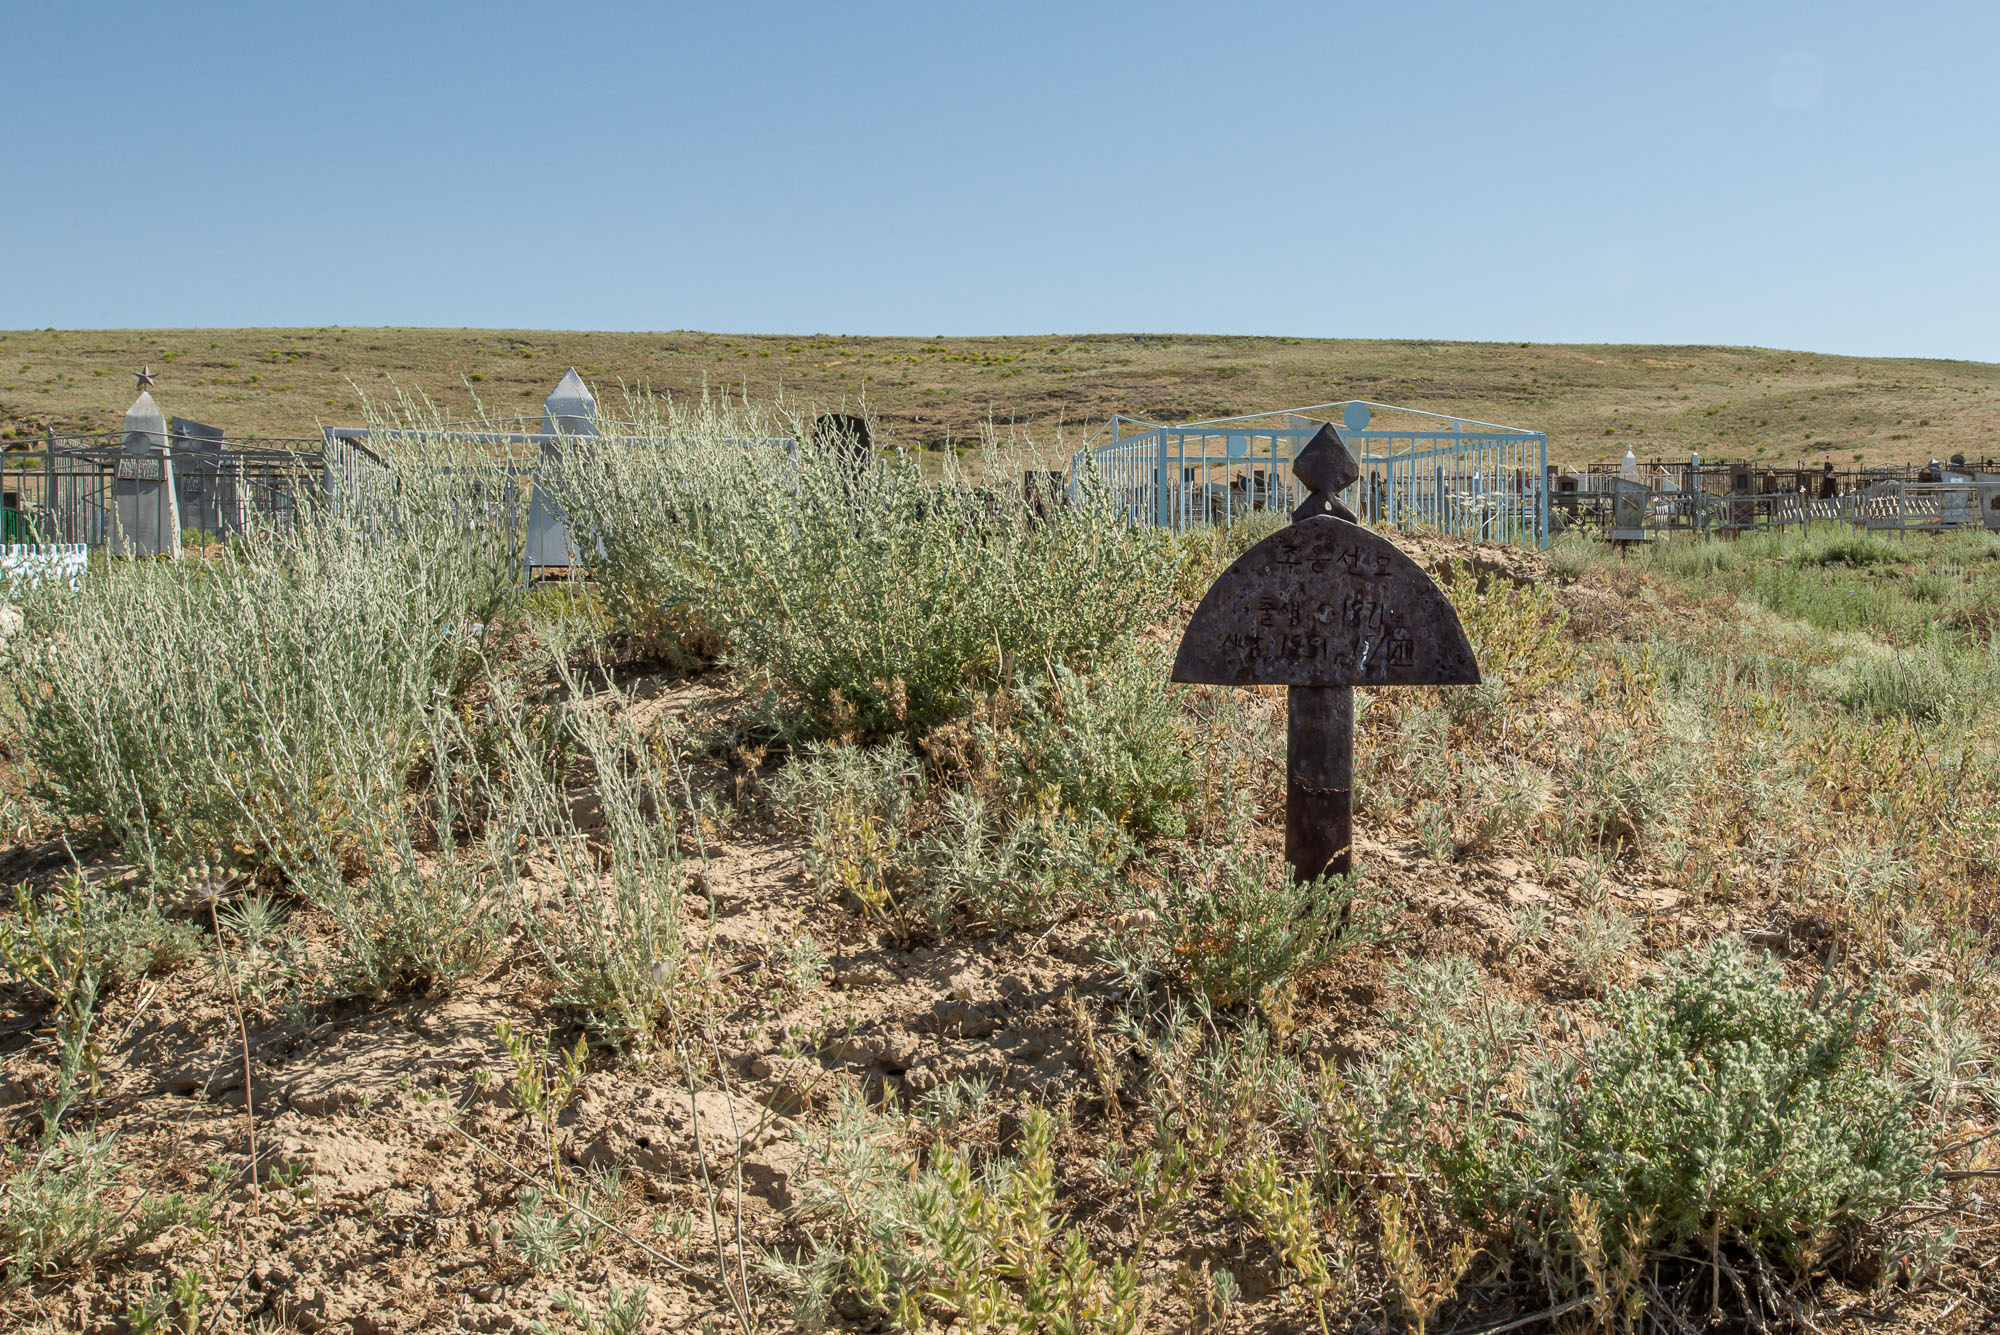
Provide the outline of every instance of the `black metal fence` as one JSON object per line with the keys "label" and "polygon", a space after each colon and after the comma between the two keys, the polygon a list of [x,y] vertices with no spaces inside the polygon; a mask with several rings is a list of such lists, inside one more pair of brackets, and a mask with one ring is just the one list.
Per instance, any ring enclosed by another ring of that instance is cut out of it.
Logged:
{"label": "black metal fence", "polygon": [[[184,541],[222,541],[253,526],[290,524],[302,507],[324,496],[332,482],[320,440],[257,438],[229,441],[216,429],[175,418],[168,433],[168,453],[180,531]],[[91,435],[49,436],[6,453],[0,471],[0,531],[7,541],[104,546],[112,542],[118,522],[115,489],[123,470],[150,466],[149,477],[157,478],[158,463],[126,455],[121,432]]]}

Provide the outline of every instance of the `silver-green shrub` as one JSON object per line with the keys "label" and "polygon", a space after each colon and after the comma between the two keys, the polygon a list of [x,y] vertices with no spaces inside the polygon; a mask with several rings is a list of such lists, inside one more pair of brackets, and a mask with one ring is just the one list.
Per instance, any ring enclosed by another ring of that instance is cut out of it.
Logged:
{"label": "silver-green shrub", "polygon": [[[632,406],[630,437],[577,450],[563,480],[580,547],[593,553],[597,584],[616,628],[673,656],[723,655],[776,703],[781,724],[800,736],[916,737],[966,711],[974,698],[1045,662],[1084,668],[1164,610],[1167,592],[1158,573],[1164,538],[1117,522],[1090,496],[1038,518],[1013,486],[976,489],[949,456],[934,471],[901,454],[881,454],[858,465],[840,451],[813,446],[807,424],[776,426],[745,413],[640,401]],[[798,442],[788,448],[769,439],[781,429]]]}
{"label": "silver-green shrub", "polygon": [[540,874],[524,887],[517,915],[556,983],[556,1000],[572,1009],[597,1043],[619,1047],[649,1047],[687,991],[681,903],[683,886],[671,739],[648,736],[624,717],[575,704],[582,694],[575,679],[559,671],[569,697],[550,706],[544,728],[527,727],[530,711],[497,685],[495,706],[505,731],[506,802],[519,814],[511,822],[532,835]]}
{"label": "silver-green shrub", "polygon": [[1214,864],[1200,877],[1168,877],[1160,889],[1142,900],[1158,919],[1158,935],[1167,948],[1167,959],[1191,989],[1216,1006],[1263,1001],[1270,992],[1312,972],[1341,952],[1380,940],[1392,906],[1365,896],[1354,875],[1331,875],[1302,882],[1295,880],[1291,866],[1274,867],[1264,859],[1229,848],[1213,852]]}
{"label": "silver-green shrub", "polygon": [[1171,661],[1163,652],[1136,647],[1109,659],[1095,674],[1087,676],[1057,663],[1043,677],[1025,677],[1019,691],[1019,711],[1010,729],[996,739],[996,747],[1019,792],[1052,788],[1071,811],[1098,811],[1138,834],[1181,835],[1188,827],[1183,805],[1194,795],[1200,778],[1186,729],[1182,690],[1166,685]]}
{"label": "silver-green shrub", "polygon": [[1578,1195],[1594,1203],[1623,1247],[1665,1253],[1740,1238],[1775,1256],[1802,1263],[1835,1235],[1923,1192],[1927,1175],[1906,1092],[1864,1041],[1876,1018],[1872,997],[1816,1006],[1784,986],[1780,968],[1727,939],[1685,955],[1666,984],[1612,990],[1600,1008],[1604,1028],[1571,1058],[1525,1043],[1519,1016],[1434,1017],[1407,1025],[1360,1085],[1375,1145],[1437,1188],[1474,1227],[1549,1241],[1563,1234]]}
{"label": "silver-green shrub", "polygon": [[394,483],[343,506],[309,504],[294,526],[251,532],[200,560],[113,562],[79,587],[30,599],[17,664],[5,684],[23,726],[26,755],[43,794],[57,809],[98,822],[128,855],[158,874],[217,850],[238,860],[283,865],[314,857],[363,826],[395,817],[395,801],[365,807],[340,769],[354,764],[400,776],[424,753],[431,720],[467,679],[467,657],[517,580],[519,541],[508,529],[479,522],[492,479],[417,436],[394,459]]}
{"label": "silver-green shrub", "polygon": [[116,1159],[116,1137],[108,1131],[87,1130],[50,1134],[34,1150],[7,1149],[0,1157],[0,1167],[9,1170],[0,1182],[0,1262],[8,1285],[139,1246],[174,1225],[199,1214],[203,1206],[179,1193],[148,1192],[129,1208],[118,1208],[116,1191],[125,1166]]}
{"label": "silver-green shrub", "polygon": [[934,791],[906,743],[896,738],[873,748],[849,743],[813,744],[781,774],[772,791],[777,806],[811,834],[810,868],[819,885],[903,936],[946,932],[959,925],[992,928],[1043,924],[1065,908],[1106,903],[1113,894],[1116,874],[1133,855],[1132,838],[1101,812],[1075,812],[1046,788],[1018,803],[985,797],[969,788]]}

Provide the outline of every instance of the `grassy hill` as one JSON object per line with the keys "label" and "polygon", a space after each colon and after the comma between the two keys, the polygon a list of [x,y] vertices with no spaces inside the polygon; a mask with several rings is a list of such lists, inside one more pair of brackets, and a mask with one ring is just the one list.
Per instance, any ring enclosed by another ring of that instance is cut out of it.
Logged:
{"label": "grassy hill", "polygon": [[975,438],[984,423],[1017,424],[1054,454],[1116,410],[1156,420],[1183,420],[1357,397],[1546,430],[1557,462],[1615,458],[1629,446],[1643,456],[1731,458],[1888,463],[1964,454],[2000,457],[2000,367],[1990,363],[1849,357],[1753,348],[1469,343],[1164,335],[1104,335],[947,339],[426,329],[11,330],[0,334],[0,436],[114,428],[132,395],[131,371],[148,364],[160,376],[155,394],[166,410],[252,435],[314,435],[319,424],[357,424],[364,399],[420,389],[457,415],[532,413],[565,368],[574,364],[605,394],[621,383],[686,395],[707,387],[809,405],[866,405],[904,439],[934,446]]}

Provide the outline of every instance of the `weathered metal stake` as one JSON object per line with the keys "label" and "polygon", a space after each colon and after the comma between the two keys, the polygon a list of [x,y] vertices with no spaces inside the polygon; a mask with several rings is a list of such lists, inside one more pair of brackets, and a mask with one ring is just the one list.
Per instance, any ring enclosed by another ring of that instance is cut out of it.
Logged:
{"label": "weathered metal stake", "polygon": [[1329,873],[1345,875],[1352,870],[1353,693],[1350,687],[1291,686],[1288,690],[1286,857],[1301,882]]}
{"label": "weathered metal stake", "polygon": [[1352,872],[1353,686],[1475,684],[1481,677],[1456,611],[1428,575],[1390,541],[1358,525],[1336,494],[1358,477],[1358,467],[1332,427],[1324,424],[1294,462],[1294,473],[1313,490],[1287,527],[1252,547],[1216,579],[1196,610],[1179,648],[1172,675],[1174,681],[1232,685],[1271,684],[1288,686],[1286,858],[1299,881]]}

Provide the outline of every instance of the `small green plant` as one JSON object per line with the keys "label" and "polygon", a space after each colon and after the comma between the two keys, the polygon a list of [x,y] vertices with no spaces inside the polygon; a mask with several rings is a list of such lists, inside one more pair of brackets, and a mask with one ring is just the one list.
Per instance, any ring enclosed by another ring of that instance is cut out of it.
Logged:
{"label": "small green plant", "polygon": [[[638,1285],[629,1290],[610,1287],[601,1311],[593,1312],[579,1299],[567,1293],[558,1293],[553,1301],[564,1312],[577,1335],[644,1335],[647,1328],[647,1300],[650,1292],[646,1285]],[[539,1320],[532,1325],[533,1335],[559,1335],[555,1328]]]}
{"label": "small green plant", "polygon": [[201,1315],[206,1297],[199,1271],[189,1270],[176,1276],[169,1287],[177,1313],[178,1321],[183,1335],[194,1335],[202,1326]]}
{"label": "small green plant", "polygon": [[1259,1001],[1274,990],[1313,971],[1341,952],[1382,938],[1390,907],[1363,895],[1357,876],[1327,876],[1303,883],[1296,882],[1288,865],[1282,869],[1226,849],[1207,873],[1190,881],[1171,881],[1153,904],[1172,967],[1213,1006]]}
{"label": "small green plant", "polygon": [[1527,946],[1537,944],[1546,937],[1548,930],[1548,905],[1543,902],[1536,902],[1510,909],[1508,916],[1509,949],[1517,953]]}
{"label": "small green plant", "polygon": [[650,1048],[668,1017],[689,1003],[682,932],[683,864],[677,843],[680,828],[671,775],[676,739],[644,737],[624,719],[608,720],[595,711],[559,709],[549,728],[564,745],[573,747],[591,781],[588,798],[602,820],[595,831],[579,831],[573,812],[574,797],[563,774],[547,772],[536,758],[534,740],[516,728],[510,743],[519,777],[512,798],[525,813],[524,825],[539,834],[556,875],[552,894],[540,903],[522,905],[521,918],[558,986],[557,999],[573,1010],[595,1042],[616,1048]]}
{"label": "small green plant", "polygon": [[1933,643],[1902,652],[1871,644],[1862,646],[1843,659],[1814,673],[1814,683],[1851,712],[1883,718],[1902,718],[1918,724],[1936,723],[1962,710],[1968,676],[1976,680],[1980,676]]}
{"label": "small green plant", "polygon": [[221,960],[239,992],[257,1011],[266,1012],[271,1008],[274,988],[288,991],[301,966],[294,937],[283,929],[289,913],[274,897],[252,893],[218,911],[218,927],[236,944],[236,950],[224,952]]}
{"label": "small green plant", "polygon": [[65,874],[45,895],[35,896],[26,885],[15,887],[13,915],[0,918],[0,961],[15,980],[38,992],[57,1011],[71,1011],[94,1004],[99,990],[186,962],[198,954],[198,942],[191,925],[167,918],[157,905],[122,889],[91,884],[80,871]]}
{"label": "small green plant", "polygon": [[1570,944],[1570,952],[1579,976],[1594,987],[1614,979],[1630,959],[1640,937],[1630,918],[1614,909],[1604,908],[1589,908],[1582,913]]}
{"label": "small green plant", "polygon": [[1136,1330],[1140,1313],[1137,1269],[1129,1261],[1099,1262],[1092,1255],[1080,1230],[1062,1230],[1052,1216],[1054,1203],[1053,1118],[1036,1109],[1023,1120],[1021,1154],[992,1180],[976,1176],[967,1157],[953,1146],[940,1147],[932,1167],[915,1184],[912,1202],[926,1262],[899,1279],[875,1258],[853,1252],[846,1258],[858,1298],[910,1331],[921,1329],[923,1308],[931,1304],[959,1314],[974,1329],[998,1324],[1028,1331],[1129,1332]]}
{"label": "small green plant", "polygon": [[535,1043],[514,1030],[507,1021],[501,1021],[496,1034],[515,1066],[507,1091],[517,1111],[537,1128],[543,1142],[552,1180],[560,1191],[564,1177],[556,1136],[558,1118],[579,1090],[586,1071],[588,1047],[581,1036],[572,1050],[552,1049],[546,1038]]}
{"label": "small green plant", "polygon": [[372,871],[352,884],[334,874],[319,881],[311,895],[343,931],[348,953],[337,969],[343,987],[354,994],[375,998],[397,995],[440,996],[484,965],[505,924],[489,871],[464,855],[453,855],[431,865],[394,865]]}
{"label": "small green plant", "polygon": [[1079,815],[1061,802],[1054,789],[1045,789],[1012,814],[1012,820],[970,791],[953,791],[944,800],[942,818],[914,852],[920,878],[917,899],[926,922],[942,936],[961,917],[983,927],[1028,926],[1045,923],[1067,907],[1104,902],[1113,892],[1115,877],[1133,855],[1131,840],[1120,827],[1098,813]]}
{"label": "small green plant", "polygon": [[1425,1335],[1431,1316],[1453,1296],[1478,1250],[1468,1238],[1458,1238],[1441,1255],[1431,1246],[1414,1214],[1393,1192],[1377,1198],[1381,1219],[1380,1253],[1383,1264],[1417,1335]]}
{"label": "small green plant", "polygon": [[1310,1299],[1320,1331],[1327,1332],[1326,1308],[1351,1282],[1342,1265],[1327,1255],[1322,1240],[1340,1244],[1321,1227],[1319,1210],[1309,1183],[1286,1181],[1274,1156],[1265,1155],[1246,1164],[1225,1185],[1225,1199],[1230,1208],[1250,1219],[1277,1255],[1289,1279]]}
{"label": "small green plant", "polygon": [[133,1210],[117,1208],[113,1189],[125,1167],[115,1156],[115,1139],[109,1132],[77,1131],[46,1134],[36,1149],[9,1151],[0,1164],[9,1170],[0,1187],[0,1258],[6,1259],[8,1277],[17,1283],[29,1275],[87,1263],[99,1257],[136,1246],[196,1214],[200,1208],[181,1194],[147,1194]]}
{"label": "small green plant", "polygon": [[1516,700],[1533,696],[1560,682],[1576,671],[1580,660],[1579,642],[1568,630],[1568,614],[1558,603],[1555,588],[1543,585],[1518,585],[1499,575],[1482,580],[1472,571],[1453,569],[1442,584],[1474,648],[1483,678],[1503,684],[1506,694]]}
{"label": "small green plant", "polygon": [[826,955],[811,933],[803,933],[786,943],[784,954],[783,977],[788,989],[795,993],[807,993],[818,987],[828,972]]}
{"label": "small green plant", "polygon": [[940,1137],[921,1161],[890,1147],[891,1127],[883,1115],[845,1095],[822,1164],[803,1183],[802,1217],[814,1222],[812,1250],[802,1261],[771,1263],[771,1269],[799,1291],[801,1322],[817,1326],[839,1298],[855,1303],[899,1329],[917,1333],[939,1318],[956,1319],[970,1330],[1125,1335],[1138,1330],[1143,1304],[1138,1268],[1130,1259],[1099,1260],[1081,1229],[1064,1227],[1057,1212],[1054,1153],[1055,1119],[1035,1108],[1023,1115],[1018,1156],[977,1168],[965,1149]]}
{"label": "small green plant", "polygon": [[532,1269],[546,1272],[559,1268],[570,1253],[583,1245],[577,1226],[579,1218],[567,1208],[551,1208],[544,1202],[541,1192],[534,1187],[524,1186],[517,1191],[515,1217],[506,1234],[507,1245]]}

